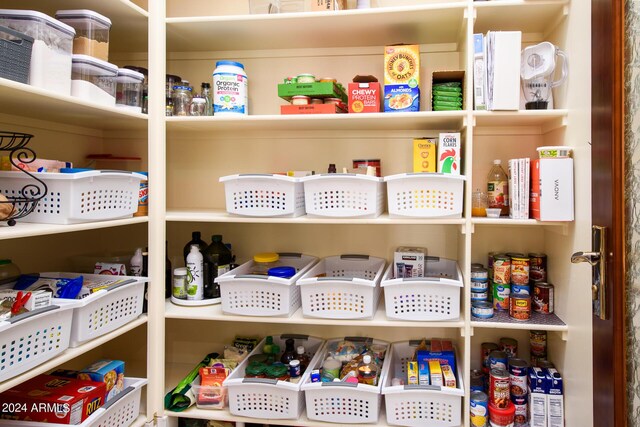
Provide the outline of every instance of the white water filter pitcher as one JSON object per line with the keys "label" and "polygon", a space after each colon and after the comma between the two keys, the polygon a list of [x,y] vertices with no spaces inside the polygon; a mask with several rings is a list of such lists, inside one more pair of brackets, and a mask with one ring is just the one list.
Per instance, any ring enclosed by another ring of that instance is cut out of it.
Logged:
{"label": "white water filter pitcher", "polygon": [[[568,74],[568,59],[565,53],[556,46],[549,42],[544,42],[536,45],[527,47],[522,51],[521,58],[521,79],[524,96],[526,100],[526,109],[547,109],[548,104],[553,88],[557,87],[564,82]],[[562,63],[561,76],[559,80],[553,81],[558,57],[562,57]]]}

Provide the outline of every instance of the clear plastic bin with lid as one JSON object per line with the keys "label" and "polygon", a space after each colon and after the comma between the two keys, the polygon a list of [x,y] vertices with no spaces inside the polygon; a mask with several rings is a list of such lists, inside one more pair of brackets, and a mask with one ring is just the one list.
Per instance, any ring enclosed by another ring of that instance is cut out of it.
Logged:
{"label": "clear plastic bin with lid", "polygon": [[73,69],[72,76],[71,95],[88,101],[110,106],[114,106],[116,99],[116,79],[118,72],[117,66],[101,60],[85,55],[73,55]]}
{"label": "clear plastic bin with lid", "polygon": [[76,32],[73,42],[73,53],[88,55],[108,62],[109,44],[109,34],[112,23],[110,19],[94,11],[83,9],[81,10],[61,10],[57,11],[55,17],[62,22],[74,28]]}
{"label": "clear plastic bin with lid", "polygon": [[72,47],[75,30],[71,27],[51,17],[37,11],[0,9],[0,25],[5,26],[34,38],[34,42],[32,47],[29,80],[30,85],[53,91],[60,94],[69,95],[71,91],[71,83]]}
{"label": "clear plastic bin with lid", "polygon": [[267,276],[270,269],[275,268],[280,266],[278,253],[259,253],[254,255],[253,259],[254,263],[252,271],[252,274],[261,275]]}
{"label": "clear plastic bin with lid", "polygon": [[120,68],[117,72],[116,85],[116,106],[134,112],[141,113],[143,102],[142,98],[144,81],[144,76],[142,73],[132,70],[124,68]]}

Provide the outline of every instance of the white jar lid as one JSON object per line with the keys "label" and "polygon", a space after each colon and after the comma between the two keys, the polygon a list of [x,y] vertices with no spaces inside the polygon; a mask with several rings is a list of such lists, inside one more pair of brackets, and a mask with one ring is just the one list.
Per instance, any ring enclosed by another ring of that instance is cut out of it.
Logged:
{"label": "white jar lid", "polygon": [[142,83],[144,80],[144,75],[136,71],[124,68],[117,69],[117,81],[120,83]]}
{"label": "white jar lid", "polygon": [[118,73],[118,67],[115,65],[88,55],[74,54],[72,57],[72,69],[76,72],[83,72],[90,75],[111,76],[115,77]]}
{"label": "white jar lid", "polygon": [[76,33],[74,28],[41,12],[28,10],[4,9],[0,9],[0,18],[11,19],[38,21],[42,21],[47,25],[69,35],[75,36]]}
{"label": "white jar lid", "polygon": [[75,10],[58,10],[55,15],[56,19],[62,20],[69,19],[69,20],[73,19],[86,18],[96,21],[110,28],[113,25],[110,19],[94,11],[85,9],[77,9]]}

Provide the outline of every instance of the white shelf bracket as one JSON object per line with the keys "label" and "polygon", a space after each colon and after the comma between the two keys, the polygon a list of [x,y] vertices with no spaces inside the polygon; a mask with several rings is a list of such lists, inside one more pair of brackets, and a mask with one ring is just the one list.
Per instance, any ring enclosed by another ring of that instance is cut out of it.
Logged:
{"label": "white shelf bracket", "polygon": [[569,14],[569,5],[564,5],[561,12],[556,17],[545,30],[543,35],[544,39],[548,39],[551,33],[566,19]]}
{"label": "white shelf bracket", "polygon": [[474,327],[470,327],[469,330],[469,338],[473,337],[474,335]]}
{"label": "white shelf bracket", "polygon": [[151,427],[154,425],[157,427],[168,427],[168,417],[166,416],[158,416],[156,415],[153,423],[148,423],[147,422],[146,427]]}
{"label": "white shelf bracket", "polygon": [[467,224],[461,224],[460,226],[460,230],[461,234],[465,235],[468,233],[473,234],[475,231],[475,226],[473,223],[469,225]]}
{"label": "white shelf bracket", "polygon": [[[474,7],[474,9],[472,9],[472,13],[471,18],[473,21],[473,23],[474,25],[477,19],[477,11]],[[464,13],[464,17],[467,18],[469,18],[468,13],[468,9],[465,9]]]}
{"label": "white shelf bracket", "polygon": [[570,332],[566,331],[561,331],[561,337],[562,341],[567,342],[568,340],[568,333]]}
{"label": "white shelf bracket", "polygon": [[564,116],[553,120],[547,124],[542,126],[541,128],[541,132],[542,134],[546,134],[553,131],[567,126],[568,121],[566,116]]}

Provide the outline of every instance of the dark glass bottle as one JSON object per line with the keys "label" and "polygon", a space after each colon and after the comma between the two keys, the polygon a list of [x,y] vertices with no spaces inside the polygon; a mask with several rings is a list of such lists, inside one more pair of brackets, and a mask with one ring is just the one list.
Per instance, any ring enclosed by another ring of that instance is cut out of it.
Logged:
{"label": "dark glass bottle", "polygon": [[[142,253],[142,267],[141,276],[148,277],[148,247],[145,247],[145,249]],[[143,305],[143,313],[148,313],[148,282],[145,282],[144,294]]]}
{"label": "dark glass bottle", "polygon": [[204,299],[220,298],[220,294],[219,285],[214,281],[217,277],[229,271],[232,260],[232,255],[230,250],[222,243],[222,235],[213,235],[211,244],[202,251],[204,264]]}
{"label": "dark glass bottle", "polygon": [[170,298],[172,291],[172,265],[168,255],[168,240],[165,243],[165,254],[166,258],[165,263],[165,298]]}
{"label": "dark glass bottle", "polygon": [[281,357],[281,362],[286,365],[288,366],[290,361],[295,360],[297,356],[296,353],[294,346],[294,339],[290,338],[288,338],[285,342],[285,350],[282,356]]}
{"label": "dark glass bottle", "polygon": [[186,259],[190,251],[191,245],[198,245],[200,252],[204,254],[204,250],[207,248],[207,244],[201,238],[201,233],[198,231],[192,231],[192,240],[190,241],[184,246],[183,253],[184,260],[186,266]]}

